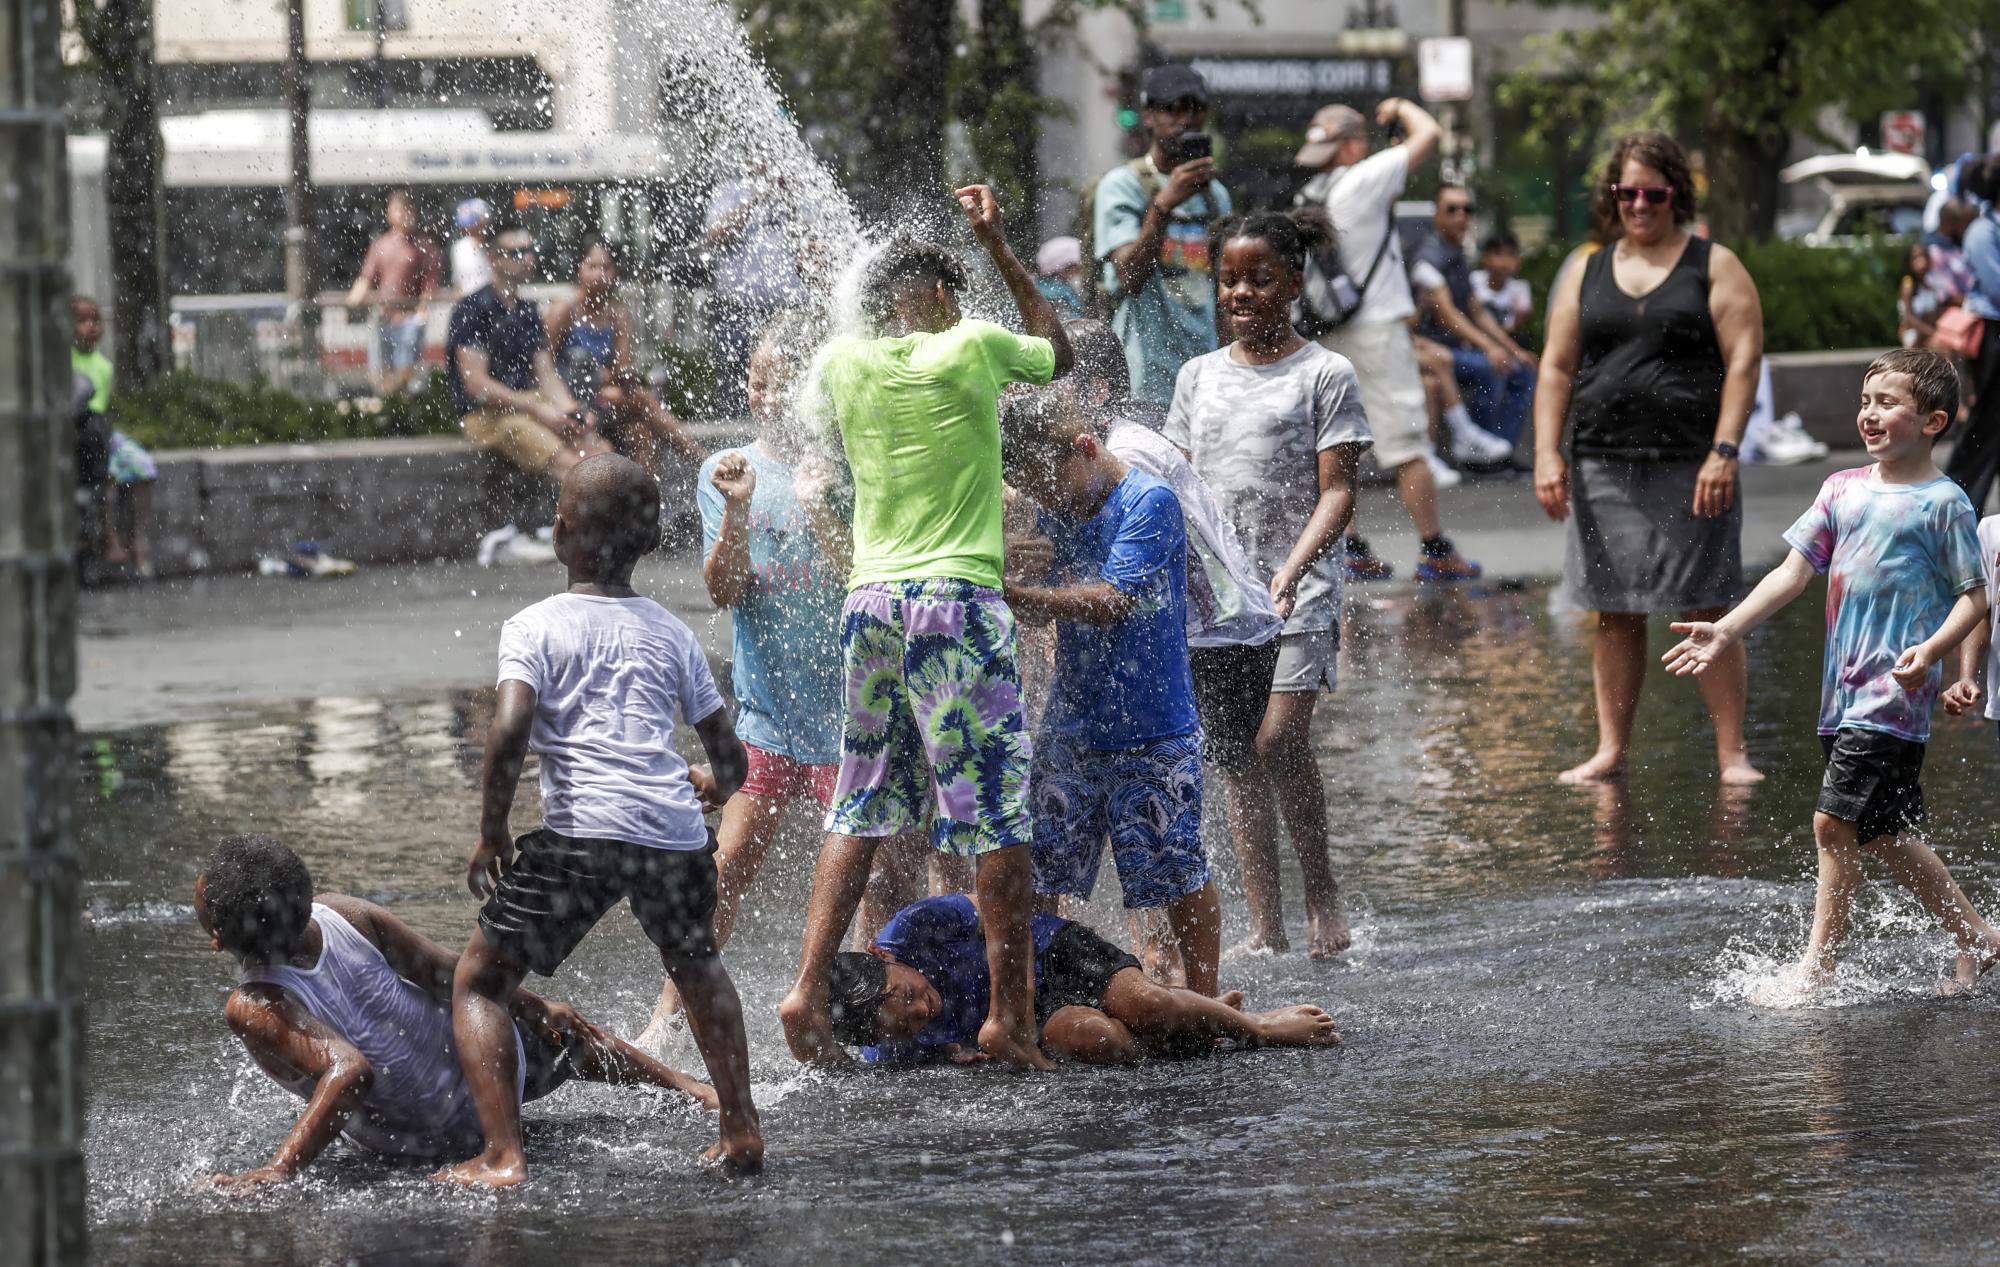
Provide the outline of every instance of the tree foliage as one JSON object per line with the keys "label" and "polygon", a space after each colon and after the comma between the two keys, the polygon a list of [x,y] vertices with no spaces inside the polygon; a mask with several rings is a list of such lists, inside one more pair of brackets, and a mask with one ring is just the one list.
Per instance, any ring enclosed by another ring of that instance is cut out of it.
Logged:
{"label": "tree foliage", "polygon": [[1920,90],[1943,102],[1959,100],[1991,61],[1989,34],[2000,24],[2000,0],[1673,0],[1583,0],[1602,14],[1602,22],[1548,36],[1540,60],[1515,76],[1504,90],[1511,102],[1527,109],[1545,140],[1602,120],[1612,135],[1636,126],[1663,127],[1703,154],[1709,183],[1708,217],[1718,237],[1739,241],[1771,236],[1775,224],[1778,170],[1794,134],[1822,135],[1828,113],[1870,121],[1882,110],[1916,106]]}

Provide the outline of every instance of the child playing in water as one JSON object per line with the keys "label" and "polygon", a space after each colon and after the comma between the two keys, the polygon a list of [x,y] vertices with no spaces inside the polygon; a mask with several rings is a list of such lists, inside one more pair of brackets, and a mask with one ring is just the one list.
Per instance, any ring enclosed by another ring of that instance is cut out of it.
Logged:
{"label": "child playing in water", "polygon": [[997,934],[988,945],[992,977],[991,1013],[978,1036],[983,1051],[1014,1064],[1047,1067],[1035,1042],[1027,789],[1030,746],[1022,713],[1013,616],[1002,599],[1003,507],[997,401],[1012,382],[1046,383],[1069,369],[1070,351],[1058,316],[1007,244],[997,203],[985,185],[958,190],[960,207],[1010,292],[1029,335],[1019,336],[989,322],[962,319],[958,298],[968,279],[958,261],[938,246],[905,240],[893,242],[867,267],[862,300],[880,335],[832,341],[815,371],[854,481],[853,556],[841,635],[847,699],[841,765],[811,898],[797,984],[780,1008],[789,1045],[799,1060],[845,1061],[830,1031],[828,973],[859,901],[878,842],[930,820],[939,852],[977,855],[976,890]]}
{"label": "child playing in water", "polygon": [[1816,571],[1828,574],[1827,636],[1819,730],[1827,761],[1814,819],[1820,866],[1814,918],[1805,956],[1790,979],[1756,993],[1752,1002],[1789,1006],[1831,978],[1862,878],[1862,853],[1873,852],[1954,936],[1960,949],[1955,977],[1941,984],[1943,992],[1967,991],[2000,956],[2000,934],[1974,910],[1935,852],[1909,835],[1925,812],[1919,777],[1943,658],[1982,621],[1988,604],[1971,506],[1964,493],[1934,466],[1931,448],[1956,414],[1958,378],[1946,358],[1924,349],[1896,349],[1874,360],[1864,376],[1857,426],[1874,465],[1836,473],[1825,481],[1814,504],[1784,535],[1792,551],[1739,606],[1716,622],[1675,623],[1671,628],[1688,636],[1662,658],[1676,675],[1702,672],[1764,620],[1802,593]]}
{"label": "child playing in water", "polygon": [[1311,745],[1310,725],[1318,693],[1335,686],[1342,577],[1339,546],[1352,513],[1359,457],[1373,443],[1353,366],[1347,359],[1299,335],[1290,323],[1291,304],[1300,294],[1306,261],[1331,231],[1322,215],[1312,211],[1289,215],[1265,212],[1217,225],[1219,303],[1233,324],[1236,342],[1183,366],[1163,434],[1183,450],[1221,504],[1284,623],[1260,728],[1251,752],[1233,772],[1225,767],[1233,829],[1251,913],[1250,948],[1286,949],[1277,864],[1277,814],[1283,816],[1304,873],[1310,955],[1319,959],[1349,946],[1349,928],[1329,859],[1324,783]]}
{"label": "child playing in water", "polygon": [[[746,760],[700,648],[687,626],[630,586],[634,565],[659,543],[661,506],[655,480],[622,455],[600,454],[577,463],[563,478],[552,544],[568,572],[568,590],[518,612],[501,631],[497,702],[484,753],[480,842],[468,862],[468,886],[486,901],[453,983],[453,1031],[486,1144],[479,1156],[439,1173],[440,1179],[475,1186],[506,1187],[526,1179],[516,1087],[521,1073],[505,1005],[529,969],[551,976],[605,912],[626,898],[677,988],[720,1102],[720,1140],[707,1154],[741,1170],[760,1166],[763,1146],[750,1090],[739,996],[720,960],[711,925],[716,885],[713,835],[703,823],[703,807],[719,808],[743,782]],[[544,825],[514,841],[509,816],[526,753],[540,755]],[[693,726],[712,764],[710,772],[690,768],[671,745],[676,714]]]}
{"label": "child playing in water", "polygon": [[[106,423],[101,430],[109,435],[105,480],[101,489],[102,517],[101,559],[107,565],[131,564],[138,575],[146,579],[153,575],[148,528],[153,484],[158,478],[157,464],[142,446]],[[73,340],[71,356],[72,370],[87,378],[94,389],[87,406],[90,413],[102,418],[108,414],[113,378],[113,364],[98,348],[105,330],[101,310],[93,298],[81,294],[72,299]]]}
{"label": "child playing in water", "polygon": [[[1082,925],[1049,915],[1035,916],[1032,931],[1037,982],[1036,1016],[1042,1048],[1052,1055],[1087,1063],[1126,1063],[1146,1056],[1202,1051],[1221,1038],[1247,1046],[1332,1047],[1340,1042],[1332,1017],[1316,1006],[1298,1005],[1254,1015],[1242,1012],[1240,992],[1219,998],[1160,985],[1143,975],[1137,960]],[[834,1032],[840,1041],[863,1047],[866,1059],[880,1061],[947,1060],[968,1064],[985,1058],[972,1044],[986,1010],[989,981],[985,934],[975,902],[963,895],[926,898],[896,914],[866,954],[840,954],[833,966]]]}
{"label": "child playing in water", "polygon": [[1057,623],[1057,663],[1048,706],[1041,719],[1031,773],[1034,884],[1037,894],[1089,899],[1108,835],[1128,910],[1166,909],[1191,990],[1216,994],[1221,910],[1201,840],[1202,736],[1188,667],[1186,534],[1179,500],[1165,482],[1129,467],[1105,447],[1067,384],[1009,402],[1004,438],[1007,481],[1044,507],[1039,526],[1055,547],[1047,585],[1008,578],[1007,603],[1025,620]]}
{"label": "child playing in water", "polygon": [[[307,868],[292,850],[269,836],[239,835],[222,840],[193,888],[195,914],[213,949],[237,959],[242,979],[224,1004],[228,1024],[262,1071],[308,1104],[269,1162],[244,1173],[213,1176],[211,1184],[234,1195],[293,1178],[341,1134],[371,1152],[399,1158],[433,1159],[475,1153],[483,1140],[453,1042],[450,1003],[457,958],[376,904],[333,892],[315,895]],[[573,1076],[590,1081],[656,1086],[686,1094],[713,1111],[714,1091],[600,1031],[571,1008],[517,989],[509,1002],[521,1100],[539,1099]]]}

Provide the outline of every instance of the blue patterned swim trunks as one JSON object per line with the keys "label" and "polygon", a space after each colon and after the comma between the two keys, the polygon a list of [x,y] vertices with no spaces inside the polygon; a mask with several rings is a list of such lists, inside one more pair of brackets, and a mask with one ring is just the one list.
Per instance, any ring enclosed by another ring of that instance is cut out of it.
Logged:
{"label": "blue patterned swim trunks", "polygon": [[1203,888],[1211,877],[1200,833],[1203,782],[1201,733],[1158,739],[1131,751],[1100,751],[1084,747],[1065,735],[1045,733],[1038,739],[1029,792],[1034,814],[1033,878],[1037,893],[1089,898],[1108,836],[1127,909],[1161,907]]}

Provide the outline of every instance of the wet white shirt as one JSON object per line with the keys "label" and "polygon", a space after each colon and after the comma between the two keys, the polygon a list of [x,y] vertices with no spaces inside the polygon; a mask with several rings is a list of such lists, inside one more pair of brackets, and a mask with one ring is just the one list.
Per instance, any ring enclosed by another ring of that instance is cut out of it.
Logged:
{"label": "wet white shirt", "polygon": [[[1361,284],[1391,228],[1388,216],[1406,186],[1409,174],[1408,150],[1400,145],[1382,150],[1356,164],[1317,176],[1301,191],[1301,200],[1322,202],[1336,230],[1343,267],[1356,286]],[[1352,321],[1359,323],[1402,321],[1415,313],[1400,242],[1392,236],[1385,256],[1370,282]]]}
{"label": "wet white shirt", "polygon": [[1990,607],[1988,616],[1990,637],[1985,673],[1984,686],[1986,702],[1984,715],[1988,720],[2000,721],[2000,600],[2000,557],[2000,514],[1984,518],[1978,525],[1977,534],[1981,565],[1984,573]]}

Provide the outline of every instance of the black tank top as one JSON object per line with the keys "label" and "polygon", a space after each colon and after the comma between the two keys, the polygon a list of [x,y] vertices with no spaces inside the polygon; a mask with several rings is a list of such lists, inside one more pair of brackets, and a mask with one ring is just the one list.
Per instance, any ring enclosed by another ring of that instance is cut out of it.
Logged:
{"label": "black tank top", "polygon": [[1575,455],[1646,460],[1702,457],[1710,449],[1720,410],[1725,367],[1708,304],[1710,242],[1691,235],[1679,260],[1656,288],[1637,300],[1618,288],[1612,265],[1616,245],[1605,246],[1585,262],[1580,298],[1581,365],[1571,399],[1572,450]]}

